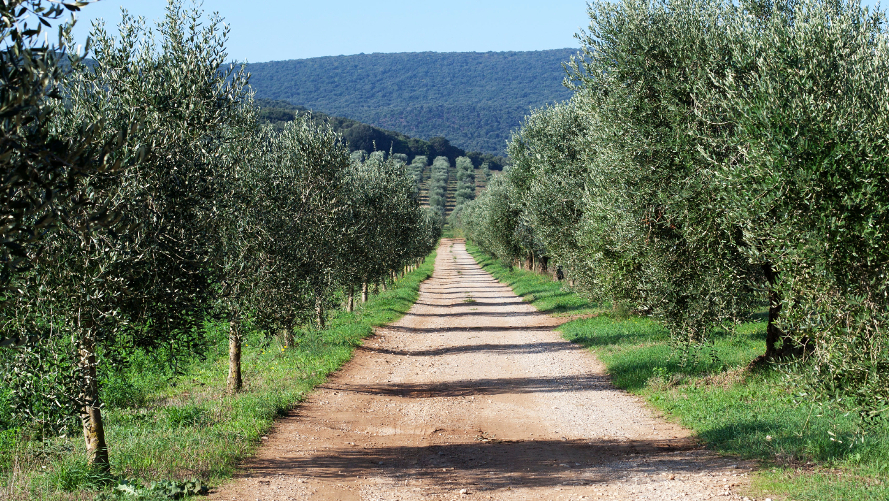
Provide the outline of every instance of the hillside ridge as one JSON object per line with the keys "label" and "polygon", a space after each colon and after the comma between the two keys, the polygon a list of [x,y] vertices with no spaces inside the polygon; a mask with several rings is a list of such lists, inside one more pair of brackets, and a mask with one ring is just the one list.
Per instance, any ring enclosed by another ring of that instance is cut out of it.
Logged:
{"label": "hillside ridge", "polygon": [[330,115],[345,117],[410,136],[427,140],[436,136],[446,137],[460,149],[503,155],[510,133],[532,109],[570,98],[570,91],[562,85],[565,74],[562,66],[576,51],[568,48],[538,51],[486,52],[452,52],[380,53],[322,57],[248,64],[247,69],[251,74],[251,84],[258,98],[284,101]]}

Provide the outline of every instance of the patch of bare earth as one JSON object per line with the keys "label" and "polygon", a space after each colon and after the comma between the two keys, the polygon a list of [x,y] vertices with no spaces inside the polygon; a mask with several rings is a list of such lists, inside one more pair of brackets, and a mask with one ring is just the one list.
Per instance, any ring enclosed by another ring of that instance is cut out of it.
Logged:
{"label": "patch of bare earth", "polygon": [[281,419],[255,457],[245,463],[236,479],[210,496],[215,500],[399,500],[452,499],[554,500],[601,499],[661,500],[678,499],[740,499],[734,492],[745,485],[751,465],[701,449],[685,429],[660,419],[639,399],[612,387],[602,365],[587,351],[562,339],[551,329],[561,321],[540,313],[482,270],[466,252],[462,241],[444,240],[439,250],[434,276],[422,285],[418,302],[402,320],[377,332],[346,366],[287,417]]}

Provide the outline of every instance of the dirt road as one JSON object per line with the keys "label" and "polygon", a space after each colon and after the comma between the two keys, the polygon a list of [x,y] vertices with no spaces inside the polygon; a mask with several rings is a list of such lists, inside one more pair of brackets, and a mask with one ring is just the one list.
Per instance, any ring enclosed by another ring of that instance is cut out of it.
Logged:
{"label": "dirt road", "polygon": [[658,417],[638,399],[612,387],[601,365],[590,353],[564,340],[551,330],[559,321],[539,313],[478,267],[461,242],[445,240],[439,250],[434,276],[422,285],[419,300],[407,316],[367,341],[349,364],[275,427],[256,457],[244,464],[243,473],[210,497],[217,500],[403,500],[450,499],[546,500],[609,499],[651,500],[686,499],[738,499],[735,490],[746,484],[749,465],[715,455],[697,446],[685,430]]}

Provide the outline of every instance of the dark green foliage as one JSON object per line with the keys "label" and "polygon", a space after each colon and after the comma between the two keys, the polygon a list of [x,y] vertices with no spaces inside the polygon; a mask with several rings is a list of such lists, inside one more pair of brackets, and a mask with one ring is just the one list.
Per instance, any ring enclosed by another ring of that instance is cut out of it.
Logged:
{"label": "dark green foliage", "polygon": [[[64,430],[54,413],[80,414],[90,462],[104,472],[109,468],[101,411],[101,377],[106,374],[105,365],[120,365],[134,348],[144,348],[164,356],[173,367],[204,350],[199,330],[213,303],[213,274],[209,264],[214,242],[207,237],[211,228],[217,170],[228,159],[222,146],[233,139],[227,134],[238,121],[241,104],[246,97],[246,75],[233,69],[222,70],[226,32],[217,16],[202,24],[200,11],[185,11],[178,2],[169,2],[165,19],[157,27],[160,44],[156,46],[143,23],[124,13],[119,39],[110,36],[99,23],[93,31],[96,58],[89,66],[74,58],[64,84],[65,103],[57,105],[50,129],[56,141],[117,144],[113,152],[92,151],[91,164],[113,163],[113,168],[96,169],[78,178],[76,197],[61,200],[64,225],[44,244],[7,324],[47,334],[36,351],[30,347],[20,350],[3,368],[3,378],[14,385],[15,407],[39,410],[38,426]],[[39,391],[30,391],[30,379],[43,379],[38,362],[51,354],[59,368]],[[65,44],[74,45],[66,35]]]}
{"label": "dark green foliage", "polygon": [[[529,108],[566,99],[571,93],[561,85],[564,75],[562,64],[575,52],[572,48],[528,52],[366,54],[249,64],[251,83],[259,98],[281,100],[333,115],[344,116],[386,129],[396,130],[409,136],[425,138],[444,136],[463,148],[502,156],[511,130],[518,125]],[[389,149],[387,145],[377,145],[382,149]]]}
{"label": "dark green foliage", "polygon": [[488,153],[482,153],[477,151],[467,152],[450,144],[444,137],[433,137],[427,141],[407,136],[401,133],[390,130],[385,130],[350,119],[332,116],[282,101],[260,99],[256,101],[260,108],[260,118],[280,130],[286,122],[292,121],[297,114],[307,114],[316,124],[328,123],[336,131],[341,134],[350,152],[362,150],[366,152],[379,151],[388,151],[407,155],[410,160],[418,155],[432,158],[445,155],[453,163],[458,156],[470,156],[476,163],[489,162],[491,169],[502,169],[506,162],[505,158]]}

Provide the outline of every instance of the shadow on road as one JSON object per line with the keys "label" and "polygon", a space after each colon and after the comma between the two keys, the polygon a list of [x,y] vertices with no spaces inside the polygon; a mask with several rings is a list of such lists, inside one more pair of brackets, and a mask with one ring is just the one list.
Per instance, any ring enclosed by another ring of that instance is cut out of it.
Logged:
{"label": "shadow on road", "polygon": [[[500,441],[480,431],[472,442],[441,445],[400,446],[363,448],[351,447],[331,448],[308,457],[287,457],[253,461],[244,476],[266,477],[279,474],[335,479],[352,477],[381,476],[427,480],[442,488],[451,489],[479,486],[486,490],[526,487],[547,487],[563,485],[588,485],[604,482],[614,482],[631,475],[647,474],[654,475],[664,472],[700,471],[711,466],[706,463],[714,460],[695,457],[696,443],[687,439],[643,441],[596,440],[592,441],[576,440],[559,441],[541,440]],[[447,434],[447,430],[435,430],[441,433]],[[724,467],[724,460],[718,465]]]}
{"label": "shadow on road", "polygon": [[588,390],[603,391],[613,390],[609,377],[604,375],[588,375],[584,376],[535,377],[527,378],[493,378],[469,379],[429,384],[412,383],[350,384],[346,383],[336,384],[328,383],[324,387],[332,390],[370,395],[389,396],[411,398],[457,397],[461,396],[545,393]]}
{"label": "shadow on road", "polygon": [[435,356],[479,352],[490,352],[508,355],[514,355],[538,353],[549,353],[562,350],[577,350],[576,346],[561,342],[544,342],[546,343],[522,344],[479,344],[455,346],[449,346],[432,349],[420,350],[405,350],[364,346],[359,349],[375,353],[400,356]]}

